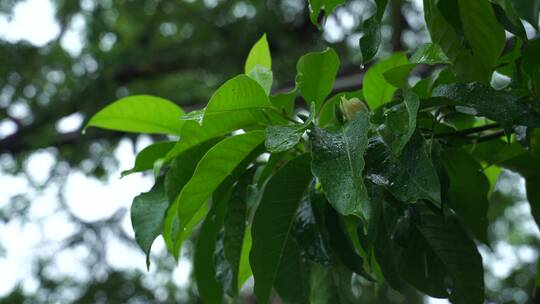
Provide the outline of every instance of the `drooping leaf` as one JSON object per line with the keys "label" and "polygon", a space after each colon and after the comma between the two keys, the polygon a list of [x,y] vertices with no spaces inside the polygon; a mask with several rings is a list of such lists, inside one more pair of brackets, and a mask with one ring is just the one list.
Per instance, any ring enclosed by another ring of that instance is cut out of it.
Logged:
{"label": "drooping leaf", "polygon": [[140,172],[152,169],[156,160],[164,157],[172,148],[176,142],[168,141],[166,142],[160,142],[152,144],[148,146],[142,150],[137,154],[133,168],[121,172],[121,177],[123,177],[133,173]]}
{"label": "drooping leaf", "polygon": [[[179,193],[174,197],[170,207],[167,212],[163,233],[168,249],[177,258],[182,243],[189,234],[191,230],[206,213],[203,207],[206,201],[223,180],[229,176],[233,171],[264,139],[264,133],[259,130],[227,138],[212,147],[196,164],[195,170],[187,166],[185,172],[179,172],[179,178],[184,184],[182,188],[177,187],[173,189]],[[193,173],[189,175],[190,168]],[[191,161],[189,166],[194,165]],[[185,178],[190,178],[186,182]],[[174,195],[174,193],[169,193],[169,195]],[[185,155],[191,155],[189,152]]]}
{"label": "drooping leaf", "polygon": [[364,260],[355,249],[354,242],[346,233],[344,230],[346,229],[341,221],[338,213],[330,207],[326,206],[325,215],[325,223],[329,236],[329,244],[338,260],[347,268],[351,271],[369,280],[372,280],[371,276],[364,270]]}
{"label": "drooping leaf", "polygon": [[[517,12],[512,4],[512,0],[495,0],[492,4],[495,15],[500,24],[503,25],[506,30],[523,39],[527,41],[527,35],[524,27]],[[537,2],[540,3],[540,1]]]}
{"label": "drooping leaf", "polygon": [[426,24],[433,42],[439,45],[453,64],[452,67],[460,79],[467,81],[477,81],[488,82],[491,76],[490,69],[483,65],[481,61],[474,57],[464,45],[463,34],[456,32],[456,27],[449,23],[453,21],[461,23],[456,9],[449,9],[443,10],[447,13],[453,13],[458,16],[449,22],[441,12],[437,4],[440,3],[448,3],[453,2],[457,4],[456,0],[441,1],[437,0],[424,0],[424,13]]}
{"label": "drooping leaf", "polygon": [[120,99],[104,108],[93,116],[84,128],[95,127],[127,132],[148,133],[179,135],[181,131],[183,124],[179,119],[184,113],[181,108],[172,102],[161,98],[147,95],[137,95]]}
{"label": "drooping leaf", "polygon": [[364,21],[363,26],[363,35],[360,39],[360,46],[362,58],[361,63],[365,64],[371,60],[376,55],[382,40],[381,31],[381,22],[388,0],[376,0],[375,3],[377,7],[376,11],[373,16]]}
{"label": "drooping leaf", "polygon": [[533,128],[540,127],[540,112],[537,106],[531,101],[527,99],[520,99],[506,92],[496,90],[486,85],[479,83],[452,83],[454,84],[443,85],[434,89],[433,94],[434,97],[443,97],[455,102],[454,104],[464,107],[471,108],[467,114],[473,113],[477,116],[483,116],[498,122],[505,127],[510,127],[514,125],[525,125]]}
{"label": "drooping leaf", "polygon": [[369,200],[363,180],[362,174],[364,167],[364,161],[363,156],[367,146],[367,136],[369,128],[369,119],[368,114],[365,110],[357,113],[349,123],[336,133],[314,127],[311,133],[312,153],[312,173],[319,180],[330,203],[341,215],[355,215],[367,220],[369,219]]}
{"label": "drooping leaf", "polygon": [[272,69],[272,64],[270,51],[267,39],[266,34],[262,34],[264,35],[254,44],[249,53],[246,60],[245,64],[244,73],[246,74],[250,74],[254,68],[258,65],[271,71]]}
{"label": "drooping leaf", "polygon": [[331,15],[334,9],[338,6],[342,5],[346,0],[309,0],[309,9],[311,22],[318,27],[320,27],[319,22],[319,16],[321,15],[321,11],[324,11],[324,15],[327,16]]}
{"label": "drooping leaf", "polygon": [[322,104],[328,95],[331,93],[336,75],[339,68],[340,62],[338,56],[334,50],[329,48],[322,52],[315,52],[309,53],[301,57],[297,64],[297,71],[296,82],[299,89],[307,104],[315,103],[317,111],[321,108]]}
{"label": "drooping leaf", "polygon": [[173,203],[177,208],[178,212],[179,230],[181,234],[189,234],[186,228],[202,206],[210,196],[215,189],[232,173],[234,169],[260,145],[264,139],[264,132],[260,131],[253,131],[231,137],[223,140],[211,148],[203,157],[198,164],[193,175],[183,188]]}
{"label": "drooping leaf", "polygon": [[[170,167],[165,176],[164,184],[169,203],[174,201],[180,192],[193,175],[196,167],[201,159],[212,146],[218,142],[217,138],[200,144],[189,149],[180,155],[172,162]],[[180,251],[180,245],[184,239],[177,239],[178,236],[181,235],[179,231],[180,227],[178,220],[178,204],[171,203],[168,209],[165,218],[163,230],[163,236],[167,249],[174,257],[178,259]]]}
{"label": "drooping leaf", "polygon": [[315,304],[325,304],[329,303],[342,304],[349,304],[354,303],[354,297],[352,293],[351,278],[352,280],[352,273],[343,267],[328,267],[316,264],[315,263],[311,269],[311,278],[310,282],[311,288],[310,303]]}
{"label": "drooping leaf", "polygon": [[481,62],[484,67],[491,71],[494,67],[497,60],[501,54],[506,41],[504,30],[497,20],[490,2],[487,0],[478,0],[474,1],[464,0],[458,0],[459,6],[459,14],[463,26],[464,34],[471,47],[472,52],[475,58]]}
{"label": "drooping leaf", "polygon": [[433,296],[446,297],[449,290],[449,298],[452,303],[464,304],[485,303],[482,258],[479,253],[474,242],[468,237],[466,232],[460,227],[459,222],[455,217],[451,216],[444,217],[433,213],[420,205],[417,210],[418,214],[410,216],[407,220],[411,224],[411,229],[406,247],[401,255],[400,264],[403,274],[409,283],[413,284],[417,288]]}
{"label": "drooping leaf", "polygon": [[309,272],[307,263],[304,263],[297,244],[292,238],[288,238],[282,253],[276,276],[274,283],[274,288],[284,303],[299,304],[308,303],[309,297]]}
{"label": "drooping leaf", "polygon": [[519,14],[521,18],[525,19],[529,23],[538,30],[539,28],[540,3],[540,0],[511,0],[514,7]]}
{"label": "drooping leaf", "polygon": [[253,180],[253,176],[254,170],[250,170],[241,176],[238,182],[233,188],[232,193],[224,219],[223,230],[216,246],[216,252],[214,261],[216,266],[216,275],[227,294],[234,297],[238,294],[239,284],[239,276],[241,257],[243,253],[244,240],[247,218],[247,210],[248,188]]}
{"label": "drooping leaf", "polygon": [[440,184],[437,172],[431,160],[430,152],[428,149],[428,144],[417,130],[413,135],[403,150],[400,156],[396,159],[392,156],[392,152],[384,143],[382,139],[374,137],[370,139],[366,155],[366,177],[373,183],[384,187],[389,190],[392,194],[402,202],[411,203],[421,199],[429,200],[437,206],[440,206],[441,200]]}
{"label": "drooping leaf", "polygon": [[166,195],[164,187],[163,180],[158,180],[149,192],[143,193],[134,198],[131,208],[131,219],[136,241],[146,255],[146,259],[147,269],[150,265],[150,252],[152,244],[157,237],[161,234],[165,213],[169,205],[169,202]]}
{"label": "drooping leaf", "polygon": [[538,38],[529,41],[526,48],[523,52],[522,61],[522,68],[527,75],[530,79],[532,85],[533,93],[540,97],[540,60],[538,54],[540,51],[540,38]]}
{"label": "drooping leaf", "polygon": [[[281,259],[288,256],[284,255],[286,246],[291,234],[291,226],[302,197],[312,178],[310,171],[310,154],[304,154],[290,161],[274,174],[267,184],[260,204],[253,219],[252,232],[253,241],[250,256],[250,261],[255,281],[255,294],[260,303],[267,303],[280,265],[285,262]],[[291,277],[300,274],[291,272]]]}
{"label": "drooping leaf", "polygon": [[490,187],[489,181],[482,171],[480,164],[471,157],[468,153],[461,149],[445,150],[442,154],[443,162],[450,179],[450,188],[446,198],[447,203],[449,207],[455,210],[464,223],[480,241],[487,243],[487,232],[488,222],[487,218],[488,202],[488,194]]}
{"label": "drooping leaf", "polygon": [[527,197],[531,210],[532,215],[538,227],[540,227],[540,187],[538,186],[540,181],[540,157],[536,154],[526,152],[506,160],[499,164],[503,167],[518,173],[525,178],[525,185]]}
{"label": "drooping leaf", "polygon": [[331,251],[323,231],[324,231],[322,220],[316,218],[315,211],[312,206],[317,202],[312,202],[313,198],[309,195],[305,195],[297,211],[296,217],[293,224],[293,236],[302,257],[307,260],[320,264],[329,265],[332,261]]}
{"label": "drooping leaf", "polygon": [[221,303],[223,296],[223,288],[216,279],[216,270],[214,266],[214,254],[215,246],[218,234],[223,222],[224,213],[227,209],[227,203],[231,194],[230,187],[230,183],[226,183],[224,186],[230,189],[220,189],[214,193],[212,200],[212,206],[202,224],[195,246],[193,262],[193,267],[198,291],[204,303]]}
{"label": "drooping leaf", "polygon": [[390,108],[384,112],[385,119],[385,123],[380,126],[377,130],[381,135],[384,141],[391,147],[392,153],[395,157],[399,156],[401,152],[415,131],[416,127],[416,119],[420,101],[418,96],[411,91],[406,91],[404,94],[404,101]]}
{"label": "drooping leaf", "polygon": [[408,63],[408,59],[404,53],[397,53],[395,54],[383,59],[370,68],[365,75],[363,82],[363,93],[366,100],[371,109],[375,109],[387,102],[390,101],[397,88],[387,82],[384,77],[384,73],[393,68]]}

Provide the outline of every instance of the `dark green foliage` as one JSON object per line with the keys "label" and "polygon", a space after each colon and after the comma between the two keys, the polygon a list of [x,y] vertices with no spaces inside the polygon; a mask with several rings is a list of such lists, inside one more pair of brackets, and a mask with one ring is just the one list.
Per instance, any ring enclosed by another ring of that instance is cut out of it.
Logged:
{"label": "dark green foliage", "polygon": [[[127,131],[175,134],[181,137],[173,146],[169,141],[142,151],[132,172],[154,168],[157,179],[155,188],[135,199],[132,210],[137,241],[148,255],[153,238],[161,232],[171,253],[177,257],[183,240],[195,235],[195,279],[202,299],[209,303],[222,303],[224,296],[236,298],[246,279],[253,273],[255,295],[259,303],[269,303],[274,292],[286,303],[352,303],[362,298],[352,292],[352,278],[361,277],[362,284],[382,284],[403,293],[414,289],[433,297],[448,298],[452,303],[476,304],[485,303],[483,262],[474,239],[488,244],[488,204],[500,167],[515,171],[526,179],[527,194],[533,216],[540,223],[538,183],[540,179],[539,137],[536,128],[540,127],[538,39],[529,40],[523,35],[520,17],[529,20],[521,1],[424,0],[425,18],[433,42],[419,47],[409,59],[405,52],[398,52],[380,60],[367,70],[361,89],[330,96],[340,63],[337,53],[331,48],[301,56],[296,65],[296,88],[271,96],[273,77],[269,43],[264,35],[250,50],[243,74],[226,81],[212,96],[206,108],[185,114],[179,110],[162,113],[160,108],[170,104],[160,99],[137,97],[142,105],[156,103],[156,109],[140,114],[144,124],[134,118],[141,113],[135,107],[125,111],[125,98],[97,113],[88,125]],[[376,55],[381,39],[380,27],[387,1],[376,1],[377,7],[373,15],[364,23],[360,51],[365,63]],[[311,21],[318,25],[322,14],[327,16],[344,1],[309,1]],[[495,70],[511,79],[509,83],[498,88],[489,84]],[[514,48],[505,51],[505,28],[516,35]],[[309,113],[294,110],[298,94],[310,106]],[[412,76],[419,68],[427,68],[427,74],[412,87]],[[123,115],[128,122],[119,125],[118,117]],[[175,121],[169,116],[177,112]]]}

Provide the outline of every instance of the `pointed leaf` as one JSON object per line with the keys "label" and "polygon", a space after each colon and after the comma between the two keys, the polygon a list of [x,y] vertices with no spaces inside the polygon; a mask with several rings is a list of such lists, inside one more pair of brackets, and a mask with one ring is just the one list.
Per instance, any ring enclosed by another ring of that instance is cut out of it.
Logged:
{"label": "pointed leaf", "polygon": [[388,0],[376,0],[375,3],[377,7],[375,14],[366,20],[363,24],[363,35],[360,40],[360,46],[362,58],[361,63],[365,64],[368,62],[376,55],[382,40],[381,31],[381,23]]}
{"label": "pointed leaf", "polygon": [[296,82],[301,93],[307,104],[315,103],[318,111],[321,107],[323,102],[332,90],[334,82],[340,63],[339,58],[334,50],[329,48],[324,51],[316,53],[316,52],[309,53],[301,57],[297,64],[297,71]]}
{"label": "pointed leaf", "polygon": [[283,261],[286,245],[291,233],[291,229],[295,214],[304,193],[312,178],[310,171],[310,154],[304,154],[288,162],[271,178],[267,184],[259,206],[253,219],[252,232],[253,242],[250,257],[250,262],[255,280],[255,285],[254,289],[259,303],[267,303],[273,286],[275,282],[279,266]]}
{"label": "pointed leaf", "polygon": [[149,133],[179,135],[183,124],[179,119],[184,113],[181,108],[172,102],[161,98],[147,95],[137,95],[120,99],[107,106],[93,116],[87,124],[85,128],[92,127],[90,126],[126,132]]}
{"label": "pointed leaf", "polygon": [[342,5],[346,0],[309,0],[309,9],[311,22],[318,27],[320,27],[319,22],[319,16],[321,15],[321,11],[324,11],[324,15],[327,16],[331,15],[334,9],[338,6]]}
{"label": "pointed leaf", "polygon": [[272,67],[271,56],[266,34],[263,35],[253,46],[249,53],[245,63],[244,74],[250,74],[254,68],[258,65],[267,69],[271,71]]}
{"label": "pointed leaf", "polygon": [[134,198],[131,208],[131,219],[136,241],[139,245],[146,255],[146,259],[147,269],[150,265],[150,252],[152,244],[157,237],[161,234],[165,213],[169,205],[169,202],[165,193],[164,185],[162,180],[158,180],[149,192],[143,193]]}
{"label": "pointed leaf", "polygon": [[154,167],[154,163],[159,159],[164,157],[172,148],[175,144],[175,142],[169,141],[167,142],[160,142],[152,144],[146,147],[137,154],[133,168],[121,172],[121,177],[123,177],[133,173],[140,172],[152,169]]}
{"label": "pointed leaf", "polygon": [[369,128],[369,119],[367,111],[359,111],[344,128],[337,132],[330,132],[316,127],[312,129],[311,140],[313,153],[312,168],[313,175],[318,178],[331,205],[342,215],[355,215],[367,220],[369,219],[369,200],[363,181],[362,173],[364,168],[364,161],[363,156],[367,146],[367,135]]}

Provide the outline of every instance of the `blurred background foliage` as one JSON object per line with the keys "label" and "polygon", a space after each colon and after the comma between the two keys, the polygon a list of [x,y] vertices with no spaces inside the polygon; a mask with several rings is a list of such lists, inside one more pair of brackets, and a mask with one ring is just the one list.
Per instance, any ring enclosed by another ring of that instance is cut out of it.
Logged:
{"label": "blurred background foliage", "polygon": [[[172,302],[199,303],[197,292],[190,282],[181,286],[174,282],[172,275],[176,266],[172,259],[160,254],[153,257],[153,269],[150,273],[116,268],[105,260],[111,234],[128,244],[133,252],[138,250],[131,235],[120,225],[128,215],[125,209],[119,209],[107,218],[89,221],[74,215],[66,201],[63,191],[69,172],[82,172],[85,176],[106,181],[119,165],[114,153],[119,142],[128,140],[134,151],[139,150],[137,135],[109,132],[93,129],[83,135],[81,131],[86,119],[112,101],[130,94],[151,94],[169,99],[190,110],[202,107],[214,90],[227,79],[241,72],[245,57],[251,46],[263,33],[267,33],[273,57],[274,91],[283,90],[293,85],[297,58],[308,51],[321,50],[330,45],[340,54],[342,83],[338,79],[337,86],[360,88],[362,71],[359,65],[358,40],[361,34],[361,23],[373,13],[374,7],[370,0],[350,0],[327,19],[321,32],[310,23],[306,0],[52,0],[59,32],[53,39],[42,45],[0,38],[0,236],[7,231],[4,227],[15,221],[21,225],[36,225],[28,214],[33,202],[32,193],[43,193],[53,188],[56,207],[75,228],[68,238],[50,241],[59,245],[31,261],[33,288],[27,288],[20,282],[0,299],[1,303],[167,303]],[[490,197],[490,247],[482,248],[487,270],[486,279],[489,300],[497,303],[526,303],[531,300],[540,238],[524,199],[522,182],[518,175],[504,172]],[[383,30],[383,47],[379,56],[395,51],[413,49],[430,39],[423,25],[421,1],[393,0],[385,15]],[[401,295],[384,286],[378,290],[372,285],[358,278],[354,292],[366,303],[421,303],[426,300],[411,291]],[[81,279],[51,268],[52,259],[61,252],[84,247],[88,253],[76,272],[89,273]],[[52,165],[44,172],[45,178],[36,179],[28,163],[31,156],[44,151],[53,156]],[[9,197],[4,196],[8,176],[24,177],[28,182],[29,190]],[[1,0],[0,16],[8,21],[21,0]],[[241,300],[247,303],[255,302],[248,286]],[[13,249],[0,245],[0,261]],[[164,140],[159,135],[149,140]],[[534,28],[528,25],[528,30],[534,35]],[[16,274],[2,273],[9,278]]]}

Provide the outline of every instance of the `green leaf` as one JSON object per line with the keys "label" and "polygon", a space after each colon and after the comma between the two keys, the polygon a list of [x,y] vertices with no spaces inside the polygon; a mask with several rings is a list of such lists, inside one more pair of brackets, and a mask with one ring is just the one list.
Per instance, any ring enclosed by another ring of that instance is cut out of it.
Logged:
{"label": "green leaf", "polygon": [[450,180],[450,188],[446,198],[448,206],[454,210],[464,222],[465,226],[471,230],[476,238],[487,244],[487,235],[488,221],[487,217],[488,203],[488,194],[490,187],[489,181],[482,171],[480,164],[476,161],[465,151],[461,149],[445,150],[442,154],[443,163]]}
{"label": "green leaf", "polygon": [[244,236],[246,232],[248,188],[253,180],[253,176],[254,170],[249,170],[242,175],[237,183],[233,188],[232,193],[224,219],[223,230],[216,246],[215,263],[217,277],[227,294],[233,297],[238,294],[238,290],[242,282],[239,282],[239,275],[244,244]]}
{"label": "green leaf", "polygon": [[181,190],[172,203],[167,213],[165,223],[165,228],[163,234],[169,249],[177,258],[182,244],[182,243],[200,219],[206,214],[203,208],[201,209],[206,201],[218,186],[232,173],[234,169],[256,149],[261,144],[264,139],[264,131],[253,131],[247,133],[227,138],[223,140],[214,146],[202,157],[194,171],[193,175]]}
{"label": "green leaf", "polygon": [[403,150],[399,158],[395,159],[392,155],[391,151],[380,138],[374,137],[370,139],[365,159],[366,165],[366,177],[372,182],[377,185],[383,186],[402,202],[413,203],[421,199],[429,200],[437,206],[440,206],[441,200],[440,182],[435,168],[431,160],[428,143],[424,139],[421,134],[417,131],[413,135]]}
{"label": "green leaf", "polygon": [[334,9],[338,6],[342,5],[346,0],[309,0],[309,9],[311,22],[315,25],[320,28],[319,21],[319,17],[322,11],[324,11],[325,16],[331,15]]}
{"label": "green leaf", "polygon": [[[253,219],[252,232],[253,242],[250,257],[250,262],[255,280],[255,285],[254,289],[259,303],[267,303],[278,272],[279,265],[284,263],[283,257],[287,257],[285,248],[290,237],[292,224],[303,195],[312,178],[310,171],[310,154],[304,154],[288,162],[268,181],[259,206]],[[291,278],[299,273],[290,272]]]}
{"label": "green leaf", "polygon": [[[180,155],[172,162],[170,167],[165,176],[164,184],[169,203],[174,201],[180,192],[191,178],[197,165],[201,159],[212,146],[217,143],[217,140],[210,140],[191,148]],[[183,239],[177,240],[177,236],[180,235],[179,231],[180,227],[177,214],[178,204],[172,204],[167,211],[164,224],[163,235],[167,248],[175,258],[179,258],[179,249]]]}
{"label": "green leaf", "polygon": [[[524,27],[517,12],[514,8],[510,0],[495,0],[492,4],[494,12],[500,24],[503,25],[506,30],[523,39],[523,40],[527,40],[527,35]],[[537,2],[540,3],[540,1]]]}
{"label": "green leaf", "polygon": [[172,148],[176,143],[168,140],[167,142],[160,142],[152,144],[146,147],[137,154],[133,168],[121,172],[121,177],[123,177],[133,173],[140,172],[152,169],[154,167],[154,163],[159,159],[164,157]]}
{"label": "green leaf", "polygon": [[463,26],[464,34],[471,48],[474,57],[481,62],[483,66],[492,71],[497,60],[501,54],[506,42],[504,30],[498,22],[493,10],[491,3],[487,0],[477,0],[473,1],[467,0],[458,0],[459,6],[459,13]]}
{"label": "green leaf", "polygon": [[285,114],[290,117],[293,113],[294,111],[295,101],[297,94],[297,92],[296,87],[295,89],[289,92],[281,93],[269,97],[271,102],[273,106],[279,110],[280,112]]}
{"label": "green leaf", "polygon": [[409,140],[415,132],[416,126],[416,119],[420,101],[418,96],[411,91],[405,91],[403,102],[393,106],[384,112],[385,119],[385,123],[380,126],[377,130],[381,135],[384,141],[391,147],[392,153],[395,157],[399,156]]}
{"label": "green leaf", "polygon": [[101,128],[127,132],[148,133],[179,135],[181,131],[183,124],[179,119],[184,113],[181,108],[172,102],[158,97],[143,95],[137,95],[120,99],[107,106],[93,116],[87,124],[85,128],[93,126]]}
{"label": "green leaf", "polygon": [[330,303],[341,304],[350,304],[354,303],[353,299],[351,281],[352,277],[352,273],[342,267],[328,267],[317,264],[314,264],[311,270],[311,278],[310,283],[311,287],[310,302],[312,304],[326,304]]}
{"label": "green leaf", "polygon": [[[179,226],[178,233],[182,235],[189,235],[188,227],[194,223],[198,212],[210,196],[217,188],[233,171],[242,162],[264,141],[264,132],[260,131],[252,131],[247,133],[227,138],[223,140],[211,148],[203,157],[198,164],[193,175],[183,188],[172,204],[171,209],[176,206],[178,217]],[[175,249],[180,248],[180,244],[176,241]],[[177,237],[176,240],[182,240],[184,237]]]}
{"label": "green leaf", "polygon": [[273,75],[272,71],[266,68],[259,65],[255,67],[247,75],[258,83],[264,90],[267,96],[268,95],[269,95],[272,85],[273,81]]}
{"label": "green leaf", "polygon": [[363,265],[364,261],[355,249],[353,240],[346,234],[345,229],[346,229],[340,220],[339,214],[333,209],[327,206],[325,207],[325,222],[329,237],[329,243],[337,259],[347,268],[357,274],[369,280],[373,280],[366,272]]}
{"label": "green leaf", "polygon": [[243,117],[250,118],[254,120],[258,119],[256,118],[251,111],[264,109],[272,106],[265,91],[257,81],[246,75],[239,75],[224,83],[212,96],[205,109],[200,112],[196,112],[195,115],[186,114],[186,119],[199,121],[204,127],[204,122],[208,117],[217,115],[221,118],[233,115]]}
{"label": "green leaf", "polygon": [[539,28],[540,1],[540,0],[511,0],[514,7],[521,17],[531,24],[534,27],[538,30]]}
{"label": "green leaf", "polygon": [[[479,81],[488,82],[491,76],[491,70],[487,67],[482,65],[482,62],[473,56],[465,46],[461,33],[456,32],[455,27],[450,24],[445,18],[439,9],[436,3],[446,3],[458,0],[448,0],[444,1],[434,0],[424,0],[424,12],[426,24],[433,42],[439,45],[452,62],[452,66],[459,78],[465,81]],[[448,9],[444,12],[452,12],[457,15],[457,11]],[[460,18],[452,21],[461,23]]]}
{"label": "green leaf", "polygon": [[297,243],[292,238],[288,238],[282,253],[275,280],[274,285],[276,291],[284,303],[299,304],[309,303],[309,285],[308,266],[302,259]]}
{"label": "green leaf", "polygon": [[184,151],[205,141],[212,138],[228,134],[234,131],[252,126],[260,123],[260,117],[252,114],[257,114],[254,110],[272,107],[264,91],[257,82],[244,75],[240,75],[228,81],[217,90],[212,97],[204,113],[198,117],[200,118],[204,116],[203,126],[195,121],[186,121],[180,136],[182,138],[177,143],[165,157],[163,161],[165,164],[169,162]]}
{"label": "green leaf", "polygon": [[238,275],[238,288],[241,288],[252,275],[252,271],[250,263],[250,254],[252,246],[251,227],[247,226],[245,231],[242,248],[241,252],[239,268]]}
{"label": "green leaf", "polygon": [[529,41],[526,48],[523,53],[522,66],[521,64],[523,70],[531,80],[532,88],[533,93],[540,97],[540,59],[538,55],[540,52],[540,38],[536,38],[536,39]]}
{"label": "green leaf", "polygon": [[540,182],[540,156],[532,153],[526,152],[506,160],[500,164],[503,167],[518,173],[525,178],[525,184],[527,197],[533,217],[538,227],[540,227],[540,190],[538,186]]}
{"label": "green leaf", "polygon": [[482,116],[496,121],[505,127],[510,127],[514,125],[525,125],[533,128],[540,127],[540,112],[534,102],[526,99],[520,99],[506,92],[496,90],[486,85],[479,83],[470,83],[466,84],[460,83],[439,86],[433,90],[433,97],[442,97],[452,100],[457,105],[473,109],[469,110],[461,108],[464,112],[468,114],[472,112],[476,116]]}
{"label": "green leaf", "polygon": [[407,245],[401,256],[400,263],[405,278],[414,286],[424,292],[437,297],[445,297],[449,289],[450,302],[460,304],[480,304],[485,302],[482,258],[479,253],[474,242],[468,237],[466,232],[460,227],[459,222],[455,217],[449,216],[445,217],[434,214],[424,207],[419,209],[417,215],[409,216],[408,220],[412,228]]}
{"label": "green leaf", "polygon": [[271,71],[272,69],[272,64],[270,51],[267,39],[265,33],[253,46],[249,53],[245,63],[244,74],[250,74],[255,67],[260,66],[265,68]]}
{"label": "green leaf", "polygon": [[364,161],[363,157],[368,141],[367,136],[369,128],[369,117],[367,111],[359,111],[347,125],[337,132],[331,132],[314,127],[311,133],[312,153],[312,173],[319,181],[331,205],[342,215],[355,215],[369,221],[369,200],[363,180],[362,174],[364,167]]}
{"label": "green leaf", "polygon": [[386,81],[395,87],[404,88],[407,86],[407,80],[412,70],[420,64],[426,64],[430,65],[441,64],[447,64],[451,62],[449,60],[442,50],[439,45],[433,43],[429,43],[423,45],[417,50],[413,54],[409,60],[411,63],[395,67],[383,73],[383,75]]}
{"label": "green leaf", "polygon": [[[317,218],[313,206],[320,202],[316,201],[318,196],[308,194],[303,197],[297,212],[295,220],[293,224],[293,236],[302,257],[307,260],[320,264],[329,265],[333,260],[329,246],[327,242],[322,218]],[[326,199],[321,203],[326,204]]]}
{"label": "green leaf", "polygon": [[289,150],[296,146],[300,141],[304,132],[304,131],[301,125],[274,125],[266,127],[266,138],[265,145],[268,150],[273,153],[277,153]]}
{"label": "green leaf", "polygon": [[297,64],[297,71],[296,82],[299,89],[307,104],[315,103],[317,111],[321,108],[322,104],[328,95],[331,93],[336,75],[340,64],[339,58],[334,49],[328,48],[325,51],[308,53],[300,58]]}
{"label": "green leaf", "polygon": [[387,0],[377,0],[375,1],[377,8],[375,14],[366,20],[363,24],[363,35],[360,39],[360,46],[362,58],[361,60],[361,64],[365,64],[371,60],[376,55],[382,40],[381,31],[381,21],[387,4]]}
{"label": "green leaf", "polygon": [[[223,290],[221,285],[216,279],[216,270],[214,266],[214,253],[217,237],[220,229],[223,223],[223,218],[231,192],[230,188],[222,191],[216,191],[212,199],[212,206],[203,222],[196,241],[193,262],[193,266],[198,293],[204,303],[221,303],[223,298]],[[226,183],[226,186],[230,186],[230,183]]]}
{"label": "green leaf", "polygon": [[150,252],[152,244],[157,237],[161,234],[165,213],[169,205],[169,202],[165,193],[164,185],[162,180],[158,180],[149,192],[142,193],[134,198],[131,208],[131,221],[135,235],[135,239],[137,243],[146,255],[146,261],[148,270],[150,266]]}
{"label": "green leaf", "polygon": [[375,109],[387,102],[390,101],[397,88],[386,81],[384,77],[384,73],[395,67],[408,63],[408,59],[404,53],[397,53],[381,60],[369,69],[365,75],[363,82],[363,93],[367,102],[371,109]]}

